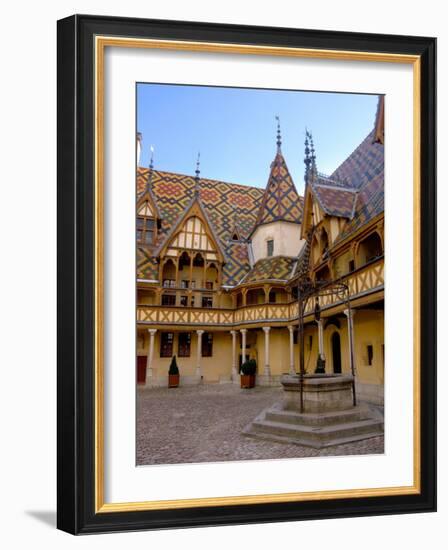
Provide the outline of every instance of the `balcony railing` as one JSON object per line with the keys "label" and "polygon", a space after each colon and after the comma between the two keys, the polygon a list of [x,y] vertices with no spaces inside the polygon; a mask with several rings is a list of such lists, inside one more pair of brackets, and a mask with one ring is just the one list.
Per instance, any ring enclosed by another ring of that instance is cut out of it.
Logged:
{"label": "balcony railing", "polygon": [[[141,305],[137,307],[137,322],[147,324],[164,324],[169,325],[173,324],[188,325],[216,325],[232,327],[236,325],[267,322],[274,323],[293,321],[298,318],[298,305],[297,300],[289,303],[263,304],[242,306],[236,309],[187,307],[181,306],[165,306]],[[379,258],[338,279],[338,281],[344,282],[348,285],[351,301],[364,295],[381,290],[384,286],[384,265],[383,258]],[[322,310],[334,307],[343,302],[335,295],[321,296],[320,305]],[[312,315],[314,305],[310,299],[305,313]]]}

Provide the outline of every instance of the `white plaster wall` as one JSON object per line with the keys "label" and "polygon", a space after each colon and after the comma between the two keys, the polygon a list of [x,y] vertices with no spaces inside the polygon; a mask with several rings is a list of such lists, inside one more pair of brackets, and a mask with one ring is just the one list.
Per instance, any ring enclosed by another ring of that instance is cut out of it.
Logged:
{"label": "white plaster wall", "polygon": [[255,262],[263,258],[267,258],[267,241],[273,239],[274,241],[274,256],[284,255],[285,256],[297,256],[305,242],[306,241],[300,239],[301,225],[285,222],[278,221],[262,225],[257,228],[252,238],[252,248]]}

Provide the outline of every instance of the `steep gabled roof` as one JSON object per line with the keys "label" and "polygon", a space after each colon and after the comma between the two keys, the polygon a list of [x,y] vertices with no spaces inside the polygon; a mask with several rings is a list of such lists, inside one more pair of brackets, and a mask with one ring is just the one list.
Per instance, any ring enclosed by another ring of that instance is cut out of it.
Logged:
{"label": "steep gabled roof", "polygon": [[277,221],[285,221],[295,223],[300,223],[302,219],[303,200],[298,194],[281,151],[278,151],[272,163],[269,177],[257,218],[256,226]]}
{"label": "steep gabled roof", "polygon": [[[250,269],[250,265],[246,241],[254,226],[263,195],[263,189],[248,186],[201,178],[199,182],[201,203],[216,237],[226,257],[223,273],[223,285],[234,286]],[[137,247],[137,276],[141,279],[158,280],[158,266],[155,252],[166,240],[168,235],[191,203],[194,194],[195,184],[195,177],[157,170],[153,170],[151,187],[162,221],[156,242],[152,248]],[[149,169],[140,167],[137,170],[137,197],[140,198],[146,187]],[[231,241],[235,217],[237,217],[240,242]]]}
{"label": "steep gabled roof", "polygon": [[340,242],[348,237],[355,231],[380,214],[384,212],[384,146],[376,141],[375,129],[365,139],[331,176],[337,178],[344,178],[349,185],[358,189],[357,200],[352,218],[345,226],[341,234],[337,237],[336,242]]}
{"label": "steep gabled roof", "polygon": [[353,217],[357,198],[358,190],[347,186],[339,185],[323,176],[319,175],[316,182],[311,182],[311,187],[312,191],[323,211],[330,216],[342,217],[350,219]]}

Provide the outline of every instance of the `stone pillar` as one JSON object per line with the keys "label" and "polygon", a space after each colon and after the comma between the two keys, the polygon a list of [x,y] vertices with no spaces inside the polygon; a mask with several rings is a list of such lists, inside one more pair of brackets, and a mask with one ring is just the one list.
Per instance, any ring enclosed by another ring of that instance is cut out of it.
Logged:
{"label": "stone pillar", "polygon": [[153,380],[153,372],[152,368],[154,349],[155,334],[157,331],[157,329],[147,329],[150,336],[149,346],[148,351],[146,369],[146,381],[145,385],[150,386]]}
{"label": "stone pillar", "polygon": [[323,329],[323,320],[321,319],[318,321],[316,321],[318,326],[318,359],[315,373],[325,373],[325,356],[324,352]]}
{"label": "stone pillar", "polygon": [[321,320],[317,321],[318,329],[318,342],[319,356],[323,359],[325,359],[324,349],[323,336],[323,322],[324,321]]}
{"label": "stone pillar", "polygon": [[269,337],[270,327],[263,327],[265,342],[265,360],[264,371],[264,375],[268,377],[271,375],[270,364],[270,358],[269,341]]}
{"label": "stone pillar", "polygon": [[356,368],[354,339],[354,335],[353,316],[355,315],[356,311],[352,309],[345,309],[343,313],[347,316],[348,329],[349,354],[351,374],[356,375]]}
{"label": "stone pillar", "polygon": [[201,361],[202,341],[202,336],[204,332],[204,330],[197,330],[197,337],[198,335],[197,342],[197,359],[196,372],[196,376],[200,379],[202,374],[201,369]]}
{"label": "stone pillar", "polygon": [[241,329],[240,331],[242,335],[242,362],[243,364],[246,360],[246,339],[247,329]]}
{"label": "stone pillar", "polygon": [[237,348],[236,350],[237,342],[237,331],[234,330],[230,331],[230,332],[232,336],[232,379],[233,381],[237,380],[238,376],[237,363]]}
{"label": "stone pillar", "polygon": [[294,359],[294,337],[293,335],[294,331],[294,327],[292,326],[288,326],[290,340],[289,338],[289,348],[290,354],[289,363],[290,363],[289,368],[289,372],[290,376],[295,374]]}

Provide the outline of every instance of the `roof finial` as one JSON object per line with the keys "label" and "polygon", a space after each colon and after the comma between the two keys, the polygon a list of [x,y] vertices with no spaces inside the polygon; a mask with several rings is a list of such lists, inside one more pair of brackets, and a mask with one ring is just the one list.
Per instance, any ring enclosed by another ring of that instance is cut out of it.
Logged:
{"label": "roof finial", "polygon": [[154,148],[151,144],[150,149],[150,160],[148,176],[147,185],[147,190],[150,191],[151,189],[152,179],[153,175],[154,159]]}
{"label": "roof finial", "polygon": [[280,153],[281,151],[281,142],[282,144],[281,138],[280,119],[278,115],[275,117],[277,121],[277,152]]}
{"label": "roof finial", "polygon": [[304,160],[305,166],[305,182],[307,183],[311,174],[315,175],[317,174],[316,159],[314,146],[312,134],[306,128],[305,133],[305,156]]}
{"label": "roof finial", "polygon": [[312,134],[310,132],[310,145],[311,157],[310,155],[311,161],[311,169],[313,173],[313,174],[317,175],[316,159],[314,146]]}
{"label": "roof finial", "polygon": [[195,192],[194,190],[195,196],[199,196],[199,192],[200,192],[199,188],[200,172],[200,152],[199,150],[196,163],[195,178]]}
{"label": "roof finial", "polygon": [[305,149],[305,156],[304,160],[305,168],[305,181],[307,184],[308,180],[310,171],[310,167],[311,161],[310,156],[309,139],[310,135],[306,127],[305,132],[305,143],[304,141]]}
{"label": "roof finial", "polygon": [[154,148],[152,144],[150,147],[150,162],[149,169],[152,170],[153,170],[154,166]]}

